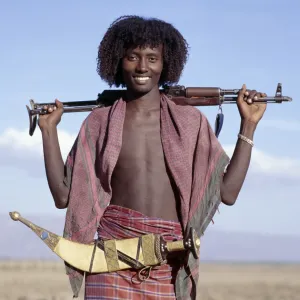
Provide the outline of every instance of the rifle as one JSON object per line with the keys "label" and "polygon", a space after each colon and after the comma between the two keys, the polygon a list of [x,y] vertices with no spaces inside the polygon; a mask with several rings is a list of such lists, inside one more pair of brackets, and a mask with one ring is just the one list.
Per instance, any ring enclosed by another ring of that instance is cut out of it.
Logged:
{"label": "rifle", "polygon": [[[220,110],[222,104],[229,104],[236,103],[239,91],[239,89],[222,89],[218,87],[186,87],[181,85],[171,86],[166,85],[159,91],[165,94],[168,98],[178,105],[203,106],[219,106]],[[63,102],[64,113],[81,112],[87,112],[95,109],[112,105],[116,100],[121,98],[124,94],[124,90],[120,89],[121,90],[105,90],[101,93],[99,93],[96,100],[88,100],[68,102]],[[29,136],[33,135],[36,127],[38,115],[47,114],[47,110],[44,109],[44,106],[54,105],[54,103],[36,103],[31,98],[30,103],[31,108],[26,105],[29,117]],[[292,98],[287,96],[282,96],[282,84],[278,83],[274,97],[264,97],[252,101],[254,102],[269,103],[279,103],[292,101]],[[223,123],[223,115],[221,110],[217,117],[216,135],[218,136]]]}

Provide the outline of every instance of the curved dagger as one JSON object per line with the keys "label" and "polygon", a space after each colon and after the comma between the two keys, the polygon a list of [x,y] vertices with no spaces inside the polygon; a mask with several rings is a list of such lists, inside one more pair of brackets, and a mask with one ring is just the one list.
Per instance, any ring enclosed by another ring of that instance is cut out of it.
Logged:
{"label": "curved dagger", "polygon": [[[133,267],[121,260],[117,260],[117,266],[112,267],[108,258],[109,258],[106,252],[99,247],[95,247],[95,244],[84,244],[71,241],[55,234],[43,228],[38,226],[22,217],[19,212],[10,212],[10,217],[15,221],[19,221],[28,227],[58,256],[63,260],[72,266],[80,270],[91,273],[102,273],[117,270],[122,270],[131,268]],[[140,251],[138,258],[136,258],[139,240],[139,238],[134,238],[119,240],[115,240],[105,241],[106,245],[111,245],[112,242],[115,249],[115,253],[118,251],[134,259],[136,259],[143,265],[159,265],[159,260],[155,254],[155,235],[149,234],[141,237],[145,244],[151,244],[147,252],[152,252],[152,257],[144,256],[143,253],[145,251]],[[197,259],[200,247],[200,240],[197,236],[195,231],[191,228],[190,232],[187,238],[182,241],[166,242],[160,238],[159,251],[159,256],[165,257],[167,253],[178,251],[190,250]],[[91,267],[91,261],[93,262]]]}

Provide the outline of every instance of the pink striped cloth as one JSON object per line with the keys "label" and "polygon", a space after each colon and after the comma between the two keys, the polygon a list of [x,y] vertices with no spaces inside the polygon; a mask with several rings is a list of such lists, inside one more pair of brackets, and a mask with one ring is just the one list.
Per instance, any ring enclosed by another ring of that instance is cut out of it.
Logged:
{"label": "pink striped cloth", "polygon": [[[177,273],[180,267],[180,260],[172,258],[167,264],[152,269],[149,279],[143,282],[138,281],[136,277],[137,273],[136,270],[124,270],[116,272],[99,274],[87,274],[85,284],[85,299],[90,300],[95,299],[99,300],[116,299],[141,300],[139,299],[155,300],[159,299],[170,300],[176,300],[174,285]],[[98,228],[98,236],[105,240],[110,239],[122,239],[136,237],[149,233],[158,234],[163,234],[166,241],[182,240],[182,232],[180,223],[154,218],[149,218],[141,213],[127,208],[114,205],[110,205],[104,212]]]}
{"label": "pink striped cloth", "polygon": [[[215,135],[206,117],[195,107],[177,105],[162,94],[161,101],[161,136],[163,149],[168,167],[175,182],[180,196],[182,228],[186,231],[192,226],[201,237],[210,222],[220,203],[220,185],[225,167],[229,163],[229,159]],[[122,137],[126,108],[126,101],[120,99],[111,106],[97,109],[90,113],[83,123],[79,133],[66,161],[65,167],[66,171],[65,184],[70,188],[69,199],[64,232],[64,237],[73,241],[84,243],[92,242],[105,209],[109,205],[112,194],[111,183],[111,177],[122,146]],[[180,269],[175,284],[176,298],[181,300],[196,299],[196,286],[199,275],[199,261],[190,254],[187,260],[187,266]],[[74,296],[77,297],[83,282],[83,273],[70,266],[66,265]]]}

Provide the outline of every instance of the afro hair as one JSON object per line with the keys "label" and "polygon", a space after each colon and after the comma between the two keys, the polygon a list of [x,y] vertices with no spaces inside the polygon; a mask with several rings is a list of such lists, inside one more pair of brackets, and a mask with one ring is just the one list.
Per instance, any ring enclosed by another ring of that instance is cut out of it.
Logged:
{"label": "afro hair", "polygon": [[137,16],[122,16],[114,21],[109,27],[100,44],[98,49],[97,66],[97,72],[101,78],[111,86],[115,85],[117,87],[121,86],[125,88],[125,84],[122,78],[121,62],[127,49],[133,47],[156,47],[163,44],[163,70],[159,82],[159,86],[176,84],[178,82],[188,57],[188,44],[179,31],[170,24],[161,20],[153,18],[145,18]]}

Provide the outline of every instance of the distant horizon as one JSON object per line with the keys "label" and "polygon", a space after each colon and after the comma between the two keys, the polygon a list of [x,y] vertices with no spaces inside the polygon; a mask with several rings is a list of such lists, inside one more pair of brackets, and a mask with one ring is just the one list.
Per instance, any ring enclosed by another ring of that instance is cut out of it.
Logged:
{"label": "distant horizon", "polygon": [[[268,261],[264,260],[255,260],[251,261],[243,260],[222,260],[214,259],[216,260],[208,259],[203,259],[199,258],[202,263],[211,264],[226,264],[240,265],[238,264],[247,265],[299,265],[300,267],[300,260],[291,261],[287,261],[283,260],[282,261],[276,260],[272,260]],[[49,258],[45,259],[33,258],[21,258],[15,257],[17,258],[11,257],[13,258],[7,257],[9,258],[1,257],[0,255],[0,263],[3,262],[9,261],[14,262],[46,262],[44,263],[51,262],[60,262],[64,263],[61,259],[57,258]]]}
{"label": "distant horizon", "polygon": [[[252,231],[245,229],[241,230],[237,229],[223,229],[219,227],[217,228],[213,228],[215,225],[211,223],[208,227],[206,232],[213,231],[225,233],[236,234],[245,234],[265,236],[274,237],[274,236],[284,238],[299,238],[300,240],[300,234],[286,233],[285,234],[281,233],[268,233],[261,231]],[[50,231],[52,231],[51,230],[43,226],[43,224],[35,222],[33,219],[38,218],[50,218],[59,219],[64,225],[64,216],[53,214],[55,213],[37,213],[23,214],[19,211],[17,210],[13,210],[18,212],[25,218],[39,226]],[[9,215],[8,211],[7,215],[1,212],[0,215],[0,221],[1,219],[5,220],[7,218],[12,222],[17,222],[12,220]],[[53,233],[60,235],[60,233],[54,232]],[[24,224],[20,224],[20,225],[25,226]],[[29,227],[28,230],[30,231]]]}
{"label": "distant horizon", "polygon": [[[249,232],[234,230],[222,229],[212,224],[210,224],[201,240],[200,258],[202,262],[227,263],[232,263],[237,264],[241,263],[262,264],[290,264],[300,263],[300,236],[296,235],[284,235],[259,232]],[[61,260],[34,232],[25,225],[19,222],[13,221],[8,215],[4,218],[2,213],[0,213],[0,226],[3,230],[1,240],[3,245],[0,249],[0,260],[12,261],[16,260],[21,261],[27,260],[34,261],[57,261]],[[32,214],[23,216],[31,222],[59,236],[63,235],[64,220],[63,216],[46,217],[40,214]]]}

